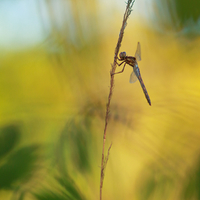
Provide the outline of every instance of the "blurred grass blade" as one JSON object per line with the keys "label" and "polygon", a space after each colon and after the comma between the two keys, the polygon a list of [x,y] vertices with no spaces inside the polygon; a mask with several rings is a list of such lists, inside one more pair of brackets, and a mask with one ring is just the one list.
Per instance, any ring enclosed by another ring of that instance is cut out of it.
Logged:
{"label": "blurred grass blade", "polygon": [[66,195],[67,196],[64,196],[58,193],[53,192],[49,190],[45,190],[47,191],[41,192],[41,194],[34,194],[35,198],[38,200],[71,200],[71,199],[70,197]]}
{"label": "blurred grass blade", "polygon": [[16,145],[18,142],[20,138],[20,130],[18,126],[16,125],[10,125],[5,127],[0,130],[0,159],[4,156],[8,154]]}
{"label": "blurred grass blade", "polygon": [[[59,189],[56,191],[51,191],[48,189],[46,190],[41,191],[43,192],[33,194],[37,199],[38,200],[85,200],[85,199],[81,193],[78,189],[74,182],[69,178],[65,176],[65,178],[56,178],[61,187],[62,185],[63,189]],[[55,188],[54,190],[56,190]]]}
{"label": "blurred grass blade", "polygon": [[82,200],[86,199],[81,196],[83,196],[78,189],[74,182],[70,179],[66,177],[64,178],[57,178],[57,181],[64,187],[67,192],[68,193],[69,193],[72,198],[72,199],[77,200]]}
{"label": "blurred grass blade", "polygon": [[1,166],[0,167],[0,189],[13,189],[14,184],[16,187],[16,183],[21,183],[19,182],[26,181],[31,176],[34,169],[34,165],[38,157],[37,151],[39,146],[33,145],[32,146],[24,147],[20,149],[11,155],[5,163]]}

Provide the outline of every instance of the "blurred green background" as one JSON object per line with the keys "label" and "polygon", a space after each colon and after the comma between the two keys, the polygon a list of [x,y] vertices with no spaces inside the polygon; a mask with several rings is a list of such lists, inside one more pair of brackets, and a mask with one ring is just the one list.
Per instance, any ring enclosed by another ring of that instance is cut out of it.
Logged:
{"label": "blurred green background", "polygon": [[[118,38],[126,3],[122,0],[70,0],[0,0],[0,7],[0,188],[0,200],[82,200],[99,199],[100,168],[105,112],[109,89],[111,64],[114,58],[114,51]],[[123,73],[115,76],[115,85],[111,105],[110,120],[108,126],[106,148],[112,143],[109,160],[106,170],[103,191],[103,200],[118,200],[124,199],[147,200],[200,200],[200,61],[199,56],[200,50],[200,0],[189,1],[183,0],[141,0],[135,2],[132,13],[129,19],[120,51],[126,51],[128,55],[135,55],[137,41],[141,42],[142,60],[139,64],[141,74],[152,102],[151,108],[147,103],[139,83],[129,84],[129,77],[132,70],[128,65]]]}

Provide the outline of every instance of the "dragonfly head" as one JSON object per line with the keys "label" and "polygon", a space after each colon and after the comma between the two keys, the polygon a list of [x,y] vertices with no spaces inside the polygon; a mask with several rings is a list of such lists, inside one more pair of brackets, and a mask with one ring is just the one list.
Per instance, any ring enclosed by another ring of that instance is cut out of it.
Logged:
{"label": "dragonfly head", "polygon": [[126,52],[121,52],[119,55],[120,59],[124,60],[126,56]]}

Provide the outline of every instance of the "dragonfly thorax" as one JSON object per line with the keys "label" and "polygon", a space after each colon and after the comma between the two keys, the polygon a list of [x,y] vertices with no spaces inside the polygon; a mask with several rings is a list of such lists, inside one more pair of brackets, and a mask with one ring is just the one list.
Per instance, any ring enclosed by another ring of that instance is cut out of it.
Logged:
{"label": "dragonfly thorax", "polygon": [[126,56],[126,52],[121,52],[119,55],[120,59],[124,60]]}

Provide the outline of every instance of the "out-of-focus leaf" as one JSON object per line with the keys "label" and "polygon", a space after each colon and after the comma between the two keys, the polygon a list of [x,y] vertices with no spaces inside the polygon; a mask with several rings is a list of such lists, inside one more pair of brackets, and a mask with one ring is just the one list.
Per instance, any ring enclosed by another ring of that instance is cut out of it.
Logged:
{"label": "out-of-focus leaf", "polygon": [[185,0],[178,0],[174,1],[176,6],[174,7],[176,7],[177,15],[181,23],[182,24],[186,23],[191,17],[194,21],[195,22],[197,22],[200,16],[200,8],[199,10],[200,5],[200,1],[198,0],[193,0],[189,1]]}
{"label": "out-of-focus leaf", "polygon": [[61,157],[58,162],[61,168],[64,170],[64,164],[66,159],[66,155],[64,155],[64,148],[67,148],[68,154],[70,160],[70,164],[72,162],[74,166],[75,167],[80,171],[90,171],[91,168],[90,163],[90,157],[89,150],[92,143],[91,128],[90,124],[87,119],[86,121],[82,120],[78,121],[72,120],[71,122],[67,123],[61,135],[60,143],[59,144],[59,156],[57,157]]}
{"label": "out-of-focus leaf", "polygon": [[156,7],[158,8],[155,8],[156,18],[159,24],[159,29],[161,28],[166,31],[167,30],[173,30],[177,32],[179,34],[193,38],[200,35],[200,8],[199,10],[200,5],[200,1],[198,0],[193,0],[189,1],[185,0],[165,0],[159,1],[161,0],[156,0]]}
{"label": "out-of-focus leaf", "polygon": [[19,140],[20,136],[20,131],[18,126],[14,125],[10,125],[5,127],[0,130],[0,158],[1,158],[11,151],[15,146]]}
{"label": "out-of-focus leaf", "polygon": [[156,188],[156,184],[154,178],[155,177],[149,177],[148,181],[147,179],[143,186],[140,188],[139,196],[140,198],[138,199],[143,200],[147,200],[151,198],[154,193]]}
{"label": "out-of-focus leaf", "polygon": [[90,127],[79,126],[77,125],[79,124],[74,124],[73,127],[74,128],[70,130],[71,132],[71,137],[73,144],[73,148],[72,157],[74,161],[74,163],[78,166],[81,171],[84,170],[88,171],[90,169],[89,154],[90,138],[89,139],[90,134],[88,134],[90,131]]}
{"label": "out-of-focus leaf", "polygon": [[[85,199],[81,193],[78,189],[74,182],[69,178],[65,176],[63,177],[65,178],[56,178],[56,179],[58,182],[63,188],[62,190],[58,189],[57,191],[44,190],[42,192],[33,194],[38,200],[85,200]],[[55,190],[55,188],[53,189]]]}
{"label": "out-of-focus leaf", "polygon": [[155,195],[164,200],[168,200],[170,195],[171,190],[172,192],[173,183],[173,179],[169,176],[166,175],[163,171],[159,169],[155,170],[154,167],[151,167],[147,173],[141,173],[141,175],[139,175],[143,178],[139,181],[138,195],[140,200],[144,200],[153,199]]}
{"label": "out-of-focus leaf", "polygon": [[196,184],[197,192],[198,200],[200,200],[200,161],[199,163],[196,175]]}
{"label": "out-of-focus leaf", "polygon": [[66,195],[64,196],[58,193],[53,192],[49,190],[45,190],[47,191],[41,192],[41,194],[34,194],[35,198],[39,200],[73,200],[73,199]]}
{"label": "out-of-focus leaf", "polygon": [[182,194],[181,199],[185,200],[189,200],[194,198],[194,197],[199,200],[200,200],[200,159],[196,166],[196,170],[192,170],[192,172],[188,174],[188,180],[185,182],[187,182],[184,188],[183,187],[183,191]]}
{"label": "out-of-focus leaf", "polygon": [[72,199],[77,200],[83,200],[85,199],[81,196],[83,196],[78,189],[74,182],[70,179],[66,177],[64,178],[57,178],[58,182],[64,187],[66,191],[72,198]]}
{"label": "out-of-focus leaf", "polygon": [[0,189],[12,189],[12,187],[16,182],[28,179],[31,175],[33,171],[35,162],[37,160],[38,156],[37,152],[38,148],[38,146],[34,145],[32,146],[30,146],[22,148],[14,153],[8,158],[7,162],[0,167]]}
{"label": "out-of-focus leaf", "polygon": [[24,200],[25,198],[24,199],[25,195],[25,192],[21,192],[21,194],[19,196],[18,200]]}
{"label": "out-of-focus leaf", "polygon": [[184,188],[182,194],[182,198],[183,200],[187,200],[192,199],[192,198],[195,194],[195,184],[194,177],[191,177],[190,180]]}

